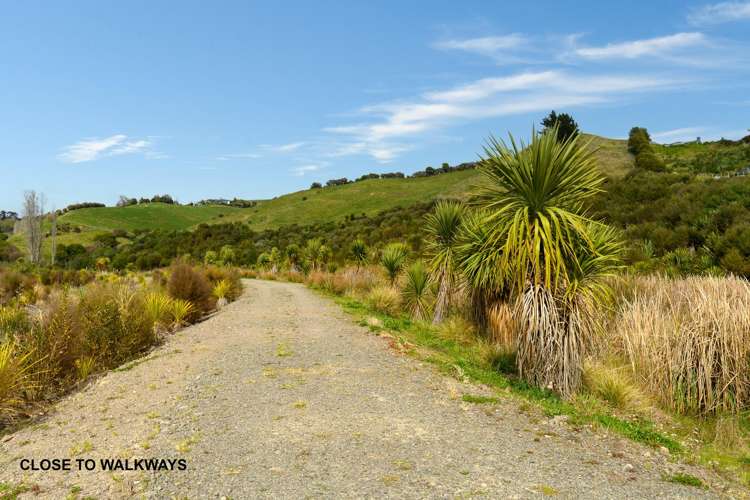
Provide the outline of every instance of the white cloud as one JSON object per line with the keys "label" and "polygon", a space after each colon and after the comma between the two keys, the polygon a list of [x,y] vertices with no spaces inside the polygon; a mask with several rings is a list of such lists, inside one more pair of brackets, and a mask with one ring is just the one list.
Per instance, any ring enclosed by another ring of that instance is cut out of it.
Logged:
{"label": "white cloud", "polygon": [[293,168],[291,171],[294,175],[299,176],[304,176],[306,173],[318,171],[322,168],[322,165],[316,164],[310,164],[308,165],[304,165]]}
{"label": "white cloud", "polygon": [[62,152],[57,157],[62,161],[68,163],[79,163],[93,161],[105,157],[141,153],[152,159],[164,158],[167,155],[151,150],[153,143],[151,139],[139,139],[129,140],[127,135],[122,134],[118,134],[104,138],[91,138],[82,140],[74,144],[64,147]]}
{"label": "white cloud", "polygon": [[275,150],[281,152],[288,152],[295,151],[302,147],[307,143],[303,142],[293,142],[295,143],[291,143],[282,145],[276,147]]}
{"label": "white cloud", "polygon": [[232,160],[239,159],[256,159],[261,157],[262,155],[258,153],[239,153],[237,154],[227,154],[219,156],[215,159],[222,161]]}
{"label": "white cloud", "polygon": [[271,151],[280,153],[284,153],[296,151],[303,147],[307,145],[307,142],[294,142],[286,144],[278,145],[274,145],[264,144],[259,147]]}
{"label": "white cloud", "polygon": [[742,129],[734,130],[721,129],[717,127],[698,126],[687,127],[664,131],[651,134],[653,140],[658,143],[667,144],[677,142],[683,142],[694,141],[698,136],[704,141],[712,141],[724,138],[735,140],[744,137],[748,132]]}
{"label": "white cloud", "polygon": [[722,2],[720,3],[707,5],[693,10],[688,16],[688,21],[694,25],[706,25],[745,20],[750,20],[750,2]]}
{"label": "white cloud", "polygon": [[395,139],[416,135],[458,121],[466,121],[574,106],[591,105],[610,101],[617,95],[627,92],[653,91],[675,85],[677,81],[651,76],[604,75],[578,76],[559,71],[545,71],[534,73],[524,73],[502,77],[481,79],[443,91],[428,92],[415,102],[386,103],[364,108],[359,112],[375,121],[327,128],[327,132],[352,136],[356,141],[338,150],[338,154],[368,154],[381,161],[389,161],[405,149],[402,145],[393,143]]}
{"label": "white cloud", "polygon": [[686,127],[670,130],[652,133],[651,136],[654,141],[660,143],[681,142],[693,140],[707,130],[706,127],[701,126],[699,127]]}
{"label": "white cloud", "polygon": [[490,56],[498,54],[499,52],[518,48],[525,45],[528,41],[525,36],[516,33],[507,35],[497,36],[492,36],[459,40],[455,39],[442,41],[434,43],[435,48],[447,50],[457,50],[476,53],[481,55]]}
{"label": "white cloud", "polygon": [[633,59],[646,56],[661,57],[668,56],[678,49],[706,45],[708,40],[701,32],[685,32],[661,37],[617,43],[613,43],[600,47],[582,47],[574,50],[575,55],[587,59],[607,59],[616,58]]}

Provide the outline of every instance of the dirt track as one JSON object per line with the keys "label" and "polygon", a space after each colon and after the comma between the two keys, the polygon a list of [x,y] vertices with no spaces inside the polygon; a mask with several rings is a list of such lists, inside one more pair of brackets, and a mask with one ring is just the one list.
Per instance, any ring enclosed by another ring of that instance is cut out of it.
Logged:
{"label": "dirt track", "polygon": [[[686,467],[673,464],[656,451],[601,433],[574,429],[540,415],[527,406],[510,399],[498,405],[479,405],[462,402],[461,394],[487,394],[487,390],[440,375],[431,367],[392,351],[387,342],[353,323],[336,305],[299,285],[247,280],[245,296],[205,322],[185,329],[142,361],[110,373],[59,403],[49,417],[8,436],[0,444],[0,481],[15,483],[25,480],[40,497],[61,498],[72,492],[84,497],[270,498],[335,497],[487,497],[520,498],[556,495],[573,498],[679,498],[716,495],[712,492],[663,481],[662,475]],[[185,458],[188,470],[164,472],[21,472],[19,459],[72,458]]]}

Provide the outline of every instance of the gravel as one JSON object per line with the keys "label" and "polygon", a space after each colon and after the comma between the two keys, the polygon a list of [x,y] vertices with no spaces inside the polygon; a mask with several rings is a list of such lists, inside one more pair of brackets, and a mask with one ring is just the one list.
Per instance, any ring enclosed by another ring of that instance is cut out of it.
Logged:
{"label": "gravel", "polygon": [[[564,417],[549,418],[508,396],[496,404],[463,403],[461,394],[492,395],[491,390],[441,375],[431,366],[395,351],[386,340],[353,323],[336,305],[298,284],[247,280],[243,297],[206,321],[185,329],[131,368],[110,372],[62,401],[47,415],[13,434],[0,445],[0,481],[33,485],[32,494],[44,498],[61,498],[72,491],[100,498],[140,497],[247,498],[357,497],[430,498],[480,497],[527,498],[555,495],[564,498],[715,498],[721,492],[667,482],[663,478],[678,471],[693,474],[714,485],[719,480],[703,469],[673,462],[659,452],[602,432],[572,427]],[[20,458],[185,458],[187,471],[129,472],[84,471],[23,473],[19,468]]]}

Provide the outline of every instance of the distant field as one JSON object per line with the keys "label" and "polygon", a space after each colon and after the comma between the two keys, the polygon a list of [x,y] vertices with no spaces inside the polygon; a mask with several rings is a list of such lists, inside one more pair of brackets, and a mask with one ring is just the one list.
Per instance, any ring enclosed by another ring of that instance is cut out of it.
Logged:
{"label": "distant field", "polygon": [[155,203],[122,207],[88,208],[71,211],[58,218],[60,222],[80,226],[85,230],[108,230],[121,229],[129,231],[143,229],[185,230],[202,223],[210,223],[220,221],[222,217],[233,215],[246,209],[222,206],[185,206]]}
{"label": "distant field", "polygon": [[[259,202],[256,207],[245,209],[222,206],[184,206],[153,203],[123,207],[89,208],[72,211],[60,217],[60,222],[80,227],[83,232],[61,234],[58,240],[60,244],[80,243],[85,245],[91,243],[96,234],[119,229],[130,231],[141,229],[188,230],[201,223],[214,223],[238,221],[248,223],[255,231],[293,224],[306,224],[335,221],[351,214],[363,214],[371,215],[396,206],[404,207],[442,197],[465,198],[473,186],[480,181],[480,174],[473,169],[435,176],[400,179],[372,179],[340,186],[295,192]],[[600,168],[607,176],[622,177],[633,165],[633,157],[627,150],[627,141],[584,134],[584,140],[590,140],[596,152]],[[17,235],[10,240],[21,248],[26,247],[21,237]]]}

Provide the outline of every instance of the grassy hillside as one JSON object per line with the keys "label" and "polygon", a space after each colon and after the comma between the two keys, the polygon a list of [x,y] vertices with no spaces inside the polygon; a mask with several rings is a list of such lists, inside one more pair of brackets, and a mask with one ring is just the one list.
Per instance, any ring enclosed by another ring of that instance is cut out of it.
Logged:
{"label": "grassy hillside", "polygon": [[634,156],[627,151],[627,140],[611,139],[589,134],[582,134],[585,140],[590,141],[591,146],[595,149],[599,167],[604,174],[610,177],[619,178],[623,177],[634,165]]}
{"label": "grassy hillside", "polygon": [[[221,222],[223,217],[233,215],[246,209],[222,206],[185,206],[156,203],[119,207],[87,208],[72,211],[64,214],[58,218],[60,230],[58,234],[58,244],[68,245],[75,243],[86,245],[91,243],[97,234],[118,229],[127,231],[156,229],[175,230],[187,230],[201,223]],[[26,242],[22,235],[14,235],[8,240],[22,251],[26,250]],[[80,230],[75,232],[65,232],[66,226]],[[49,250],[49,238],[44,241],[44,249]],[[45,224],[45,230],[49,232],[49,224]]]}
{"label": "grassy hillside", "polygon": [[[58,241],[63,244],[90,244],[96,234],[119,229],[128,231],[157,229],[184,230],[193,228],[199,224],[236,221],[248,223],[253,230],[273,229],[292,224],[306,224],[331,222],[352,214],[370,216],[397,206],[405,207],[443,197],[463,198],[481,178],[476,170],[465,170],[436,176],[400,179],[372,179],[340,186],[295,192],[269,200],[260,201],[256,207],[245,209],[222,206],[185,206],[154,203],[124,207],[86,208],[69,212],[59,218],[60,225],[78,228],[81,232],[61,232]],[[583,134],[596,150],[600,168],[607,176],[621,178],[633,165],[633,157],[627,151],[626,141]],[[22,250],[26,243],[17,235],[10,241]]]}
{"label": "grassy hillside", "polygon": [[478,174],[473,169],[434,176],[400,179],[372,179],[340,186],[296,192],[263,202],[242,214],[241,218],[250,224],[251,228],[259,230],[293,224],[304,224],[333,221],[351,214],[362,215],[373,215],[383,210],[399,205],[405,207],[420,202],[428,201],[441,197],[464,197],[478,180]]}
{"label": "grassy hillside", "polygon": [[146,229],[185,230],[202,223],[218,222],[222,217],[231,215],[243,210],[235,207],[217,206],[185,206],[156,203],[120,207],[90,208],[75,210],[67,213],[59,218],[59,222],[81,227],[84,230],[105,230],[122,229],[128,231]]}

